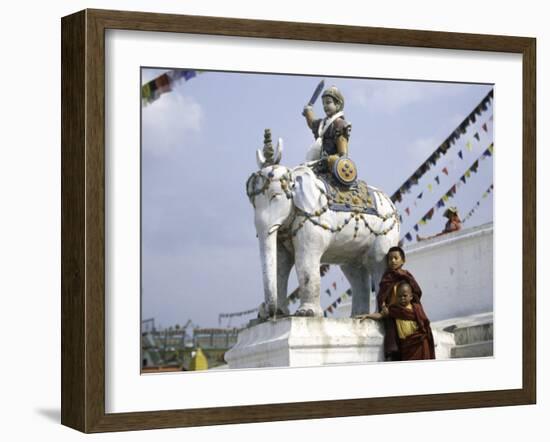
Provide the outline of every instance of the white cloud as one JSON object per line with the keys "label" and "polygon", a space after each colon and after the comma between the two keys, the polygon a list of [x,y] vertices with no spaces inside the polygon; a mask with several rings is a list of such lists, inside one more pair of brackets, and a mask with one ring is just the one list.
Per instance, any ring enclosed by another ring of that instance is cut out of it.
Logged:
{"label": "white cloud", "polygon": [[177,90],[162,95],[157,100],[143,108],[142,113],[142,118],[143,150],[157,154],[165,154],[182,147],[184,143],[192,133],[199,133],[202,127],[204,113],[201,105],[192,98],[181,94]]}

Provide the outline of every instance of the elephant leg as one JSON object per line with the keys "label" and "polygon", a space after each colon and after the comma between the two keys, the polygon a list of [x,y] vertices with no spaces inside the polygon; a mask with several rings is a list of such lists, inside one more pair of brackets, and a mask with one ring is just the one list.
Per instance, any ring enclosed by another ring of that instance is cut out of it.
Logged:
{"label": "elephant leg", "polygon": [[370,267],[371,269],[371,275],[373,286],[373,291],[376,292],[378,288],[383,275],[387,267],[385,256],[384,259],[380,261],[372,263]]}
{"label": "elephant leg", "polygon": [[320,255],[311,252],[311,251],[298,251],[296,257],[296,268],[300,290],[300,305],[295,314],[297,316],[323,316],[323,312],[320,303]]}
{"label": "elephant leg", "polygon": [[375,311],[377,309],[376,294],[382,277],[387,267],[386,255],[382,255],[382,257],[378,256],[369,256],[368,259],[363,262],[363,266],[365,267],[366,271],[370,278],[370,283],[368,284],[368,288],[370,295],[370,301],[371,311]]}
{"label": "elephant leg", "polygon": [[287,294],[289,274],[294,264],[294,257],[280,242],[277,246],[277,315],[289,315]]}
{"label": "elephant leg", "polygon": [[371,291],[370,284],[370,276],[366,267],[359,263],[355,264],[350,264],[342,265],[341,268],[344,274],[350,283],[352,291],[352,304],[351,315],[352,317],[370,312],[370,295]]}

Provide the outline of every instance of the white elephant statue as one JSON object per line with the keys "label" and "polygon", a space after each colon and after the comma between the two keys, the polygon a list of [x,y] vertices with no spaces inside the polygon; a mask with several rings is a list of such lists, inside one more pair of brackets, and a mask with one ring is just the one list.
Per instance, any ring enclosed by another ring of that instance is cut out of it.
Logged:
{"label": "white elephant statue", "polygon": [[290,271],[295,265],[298,279],[300,304],[294,315],[301,316],[324,316],[320,301],[320,264],[338,264],[351,285],[352,293],[352,316],[370,312],[371,287],[378,284],[386,265],[385,258],[389,248],[398,244],[400,224],[396,208],[388,196],[376,188],[368,186],[375,209],[367,213],[356,211],[334,211],[329,208],[326,187],[307,164],[290,169],[278,164],[282,155],[282,139],[274,150],[271,146],[257,151],[257,159],[260,170],[250,176],[246,184],[247,194],[254,208],[254,220],[259,242],[265,299],[264,307],[268,316],[288,315],[287,287]]}

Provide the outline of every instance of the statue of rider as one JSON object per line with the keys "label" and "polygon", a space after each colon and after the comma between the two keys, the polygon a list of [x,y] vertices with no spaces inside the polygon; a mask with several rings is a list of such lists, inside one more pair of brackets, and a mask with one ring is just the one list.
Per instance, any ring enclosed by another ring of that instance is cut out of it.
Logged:
{"label": "statue of rider", "polygon": [[315,119],[312,105],[314,98],[305,106],[302,114],[305,118],[308,126],[312,131],[316,141],[308,153],[307,160],[322,160],[313,168],[319,173],[325,173],[333,170],[334,165],[340,157],[347,157],[348,153],[348,146],[351,129],[351,124],[346,121],[343,113],[344,103],[344,98],[340,91],[335,86],[331,86],[324,91],[322,95],[322,103],[326,118]]}

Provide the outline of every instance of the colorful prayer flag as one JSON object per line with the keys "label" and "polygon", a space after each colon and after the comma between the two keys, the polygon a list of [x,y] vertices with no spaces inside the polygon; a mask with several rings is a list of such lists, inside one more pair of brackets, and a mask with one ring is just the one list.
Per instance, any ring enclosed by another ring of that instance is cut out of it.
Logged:
{"label": "colorful prayer flag", "polygon": [[152,93],[151,88],[149,83],[148,83],[142,86],[142,99],[147,100],[149,100],[151,97]]}
{"label": "colorful prayer flag", "polygon": [[145,104],[151,103],[160,97],[161,94],[171,91],[175,83],[183,78],[183,79],[188,80],[194,77],[201,72],[192,70],[173,70],[164,73],[158,77],[150,81],[142,86],[142,98]]}
{"label": "colorful prayer flag", "polygon": [[161,93],[163,93],[171,91],[171,81],[169,76],[165,73],[155,79],[155,84],[160,92]]}
{"label": "colorful prayer flag", "polygon": [[184,71],[182,76],[186,81],[192,79],[190,78],[194,78],[197,74],[197,72],[192,70],[188,71]]}

